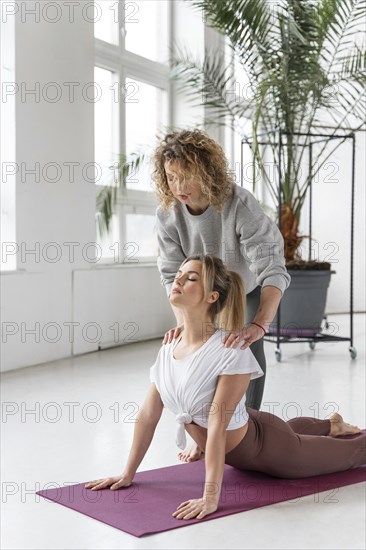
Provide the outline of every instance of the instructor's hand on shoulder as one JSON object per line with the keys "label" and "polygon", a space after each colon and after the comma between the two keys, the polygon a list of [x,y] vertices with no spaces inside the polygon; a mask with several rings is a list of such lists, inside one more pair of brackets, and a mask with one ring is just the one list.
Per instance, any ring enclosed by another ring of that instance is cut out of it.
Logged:
{"label": "instructor's hand on shoulder", "polygon": [[171,343],[173,339],[174,339],[178,338],[182,331],[184,327],[183,323],[182,325],[178,325],[177,327],[171,329],[165,333],[164,338],[162,342],[164,344]]}
{"label": "instructor's hand on shoulder", "polygon": [[110,487],[111,490],[120,489],[120,488],[129,487],[132,483],[132,479],[124,474],[117,476],[113,477],[103,478],[89,482],[84,485],[84,488],[95,490],[104,489]]}
{"label": "instructor's hand on shoulder", "polygon": [[238,330],[227,331],[222,341],[226,348],[236,348],[242,341],[243,343],[240,347],[240,349],[245,350],[252,344],[264,336],[263,331],[255,325],[250,324]]}

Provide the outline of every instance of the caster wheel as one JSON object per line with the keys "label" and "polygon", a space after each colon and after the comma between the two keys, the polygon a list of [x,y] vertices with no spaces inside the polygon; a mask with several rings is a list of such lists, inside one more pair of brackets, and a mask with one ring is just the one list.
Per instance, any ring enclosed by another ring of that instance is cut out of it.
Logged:
{"label": "caster wheel", "polygon": [[352,359],[355,359],[357,356],[357,351],[355,347],[350,347],[349,350],[350,354]]}
{"label": "caster wheel", "polygon": [[277,362],[281,362],[281,359],[282,355],[280,350],[276,349],[275,351],[275,355]]}
{"label": "caster wheel", "polygon": [[310,342],[309,341],[309,346],[311,350],[314,350],[316,345],[314,341]]}
{"label": "caster wheel", "polygon": [[325,323],[325,329],[328,330],[330,325],[329,324],[327,320]]}

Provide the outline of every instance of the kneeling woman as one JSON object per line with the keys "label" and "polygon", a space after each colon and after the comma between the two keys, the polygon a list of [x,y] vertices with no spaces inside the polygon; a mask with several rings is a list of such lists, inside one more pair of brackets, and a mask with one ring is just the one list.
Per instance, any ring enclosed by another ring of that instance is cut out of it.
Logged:
{"label": "kneeling woman", "polygon": [[130,486],[137,470],[150,445],[164,406],[176,414],[177,428],[176,444],[183,450],[186,444],[185,429],[189,433],[201,450],[205,452],[206,475],[202,498],[184,501],[172,515],[179,519],[200,519],[217,510],[219,501],[225,463],[241,470],[253,470],[284,478],[298,478],[336,472],[358,467],[365,463],[366,434],[353,439],[339,439],[327,437],[360,432],[359,428],[346,424],[338,413],[326,421],[307,417],[296,418],[286,422],[271,413],[245,408],[245,393],[251,379],[261,376],[263,372],[249,348],[243,350],[238,347],[239,338],[227,348],[222,342],[226,329],[231,331],[244,326],[244,314],[243,307],[245,294],[241,277],[237,273],[226,269],[221,259],[208,255],[187,257],[178,270],[170,297],[171,304],[181,309],[184,319],[184,329],[179,339],[161,347],[155,363],[150,370],[151,387],[137,417],[132,447],[123,473],[114,477],[96,480],[88,483],[84,487],[94,490],[106,488],[117,489]]}

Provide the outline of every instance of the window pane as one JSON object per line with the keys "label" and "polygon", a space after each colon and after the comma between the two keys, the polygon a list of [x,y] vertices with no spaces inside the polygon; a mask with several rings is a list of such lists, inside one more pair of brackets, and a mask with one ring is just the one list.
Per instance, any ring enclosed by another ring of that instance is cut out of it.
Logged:
{"label": "window pane", "polygon": [[[118,2],[115,0],[112,1],[108,0],[99,0],[98,2],[94,2],[94,13],[93,20],[95,21],[94,26],[94,37],[110,43],[118,44]],[[91,18],[93,16],[89,15],[87,16]]]}
{"label": "window pane", "polygon": [[103,238],[100,238],[98,228],[97,226],[97,234],[98,236],[97,243],[99,246],[98,253],[100,254],[101,249],[101,258],[114,258],[114,263],[118,263],[120,255],[119,248],[119,224],[117,216],[113,214],[110,227],[110,231],[108,235],[104,235]]}
{"label": "window pane", "polygon": [[134,0],[125,2],[124,20],[125,22],[125,48],[131,52],[149,59],[163,63],[168,63],[168,8],[169,2],[166,0]]}
{"label": "window pane", "polygon": [[137,244],[135,256],[140,257],[154,257],[158,255],[158,250],[157,241],[155,233],[155,216],[142,214],[127,214],[126,219],[126,243]]}
{"label": "window pane", "polygon": [[[126,153],[128,158],[134,152],[147,151],[156,141],[156,133],[160,131],[163,125],[167,125],[167,95],[165,91],[153,86],[134,80],[126,78],[126,95],[125,99],[126,113]],[[126,183],[127,188],[137,190],[152,191],[151,184],[151,166],[147,160],[137,174],[131,174]]]}
{"label": "window pane", "polygon": [[115,150],[114,129],[113,123],[116,119],[115,111],[118,106],[113,100],[113,92],[111,88],[114,76],[112,72],[95,66],[95,84],[99,99],[95,103],[95,124],[94,128],[95,136],[95,154],[96,172],[95,176],[97,185],[111,185],[113,181],[113,171],[109,168],[118,157]]}
{"label": "window pane", "polygon": [[[236,182],[239,186],[242,178],[243,187],[251,191],[253,190],[252,183],[253,161],[250,149],[248,145],[243,145],[243,166],[241,166],[241,139],[243,135],[247,135],[251,136],[252,132],[252,122],[250,119],[250,113],[246,113],[248,118],[242,118],[236,125],[236,131],[234,135],[234,166]],[[238,101],[245,103],[252,98],[252,92],[249,77],[238,55],[234,55],[235,87],[235,91],[237,95]]]}

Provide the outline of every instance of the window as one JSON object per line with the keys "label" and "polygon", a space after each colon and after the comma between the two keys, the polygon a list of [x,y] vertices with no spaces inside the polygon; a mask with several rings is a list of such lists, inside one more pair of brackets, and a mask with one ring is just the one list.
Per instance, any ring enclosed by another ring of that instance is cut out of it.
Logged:
{"label": "window", "polygon": [[[160,88],[142,82],[135,79],[126,78],[125,110],[126,130],[126,151],[128,156],[135,151],[141,148],[143,144],[149,144],[154,141],[157,128],[157,121],[167,123],[167,93]],[[127,183],[127,189],[143,190],[147,191],[151,190],[149,178],[149,172],[148,167],[145,163],[144,169],[140,170],[140,178],[128,178]]]}
{"label": "window", "polygon": [[[157,143],[157,137],[169,123],[168,115],[169,109],[168,101],[169,79],[168,52],[169,24],[173,2],[163,0],[98,2],[98,12],[95,16],[95,82],[101,98],[95,102],[95,160],[98,172],[96,185],[119,185],[113,180],[119,172],[110,168],[123,154],[130,161],[135,153],[145,153],[150,156]],[[108,236],[101,239],[97,230],[97,241],[102,250],[102,258],[105,263],[115,262],[152,261],[158,254],[154,232],[156,201],[151,184],[151,163],[147,159],[135,173],[131,173],[119,190],[119,199],[111,224],[111,230]]]}
{"label": "window", "polygon": [[114,156],[114,152],[118,147],[116,140],[116,121],[118,118],[118,111],[112,97],[112,90],[114,75],[111,71],[96,67],[94,79],[98,95],[95,102],[94,133],[95,150],[94,150],[96,169],[96,183],[100,185],[113,184],[113,173],[109,168],[112,162]]}
{"label": "window", "polygon": [[143,57],[156,61],[166,59],[168,51],[167,47],[168,43],[168,12],[166,0],[144,0],[137,2],[131,1],[125,3],[125,13],[124,17],[125,25],[125,46],[127,50]]}
{"label": "window", "polygon": [[95,21],[94,36],[101,40],[115,44],[118,44],[118,25],[116,24],[118,20],[118,2],[115,0],[112,1],[108,0],[103,0],[98,2],[94,3],[94,8],[96,11],[94,19]]}
{"label": "window", "polygon": [[155,216],[147,212],[146,214],[142,214],[128,213],[126,217],[126,235],[127,243],[134,243],[136,239],[136,248],[137,254],[143,257],[147,257],[152,255],[156,256],[158,253],[157,246],[157,242],[154,238],[154,232]]}
{"label": "window", "polygon": [[[244,135],[252,135],[252,122],[250,118],[250,113],[248,112],[247,117],[240,120],[238,115],[235,120],[228,118],[228,124],[233,125],[234,131],[230,128],[226,126],[225,133],[225,149],[234,178],[237,185],[241,185],[241,181],[245,188],[252,192],[253,164],[251,151],[248,145],[243,145],[243,159],[242,152],[241,140]],[[231,67],[231,78],[227,89],[230,99],[235,98],[236,103],[244,105],[248,100],[252,98],[252,93],[249,76],[241,63],[237,54],[229,45],[229,39],[226,37],[225,50],[225,56],[227,65]],[[260,199],[261,187],[257,186],[255,195]]]}

